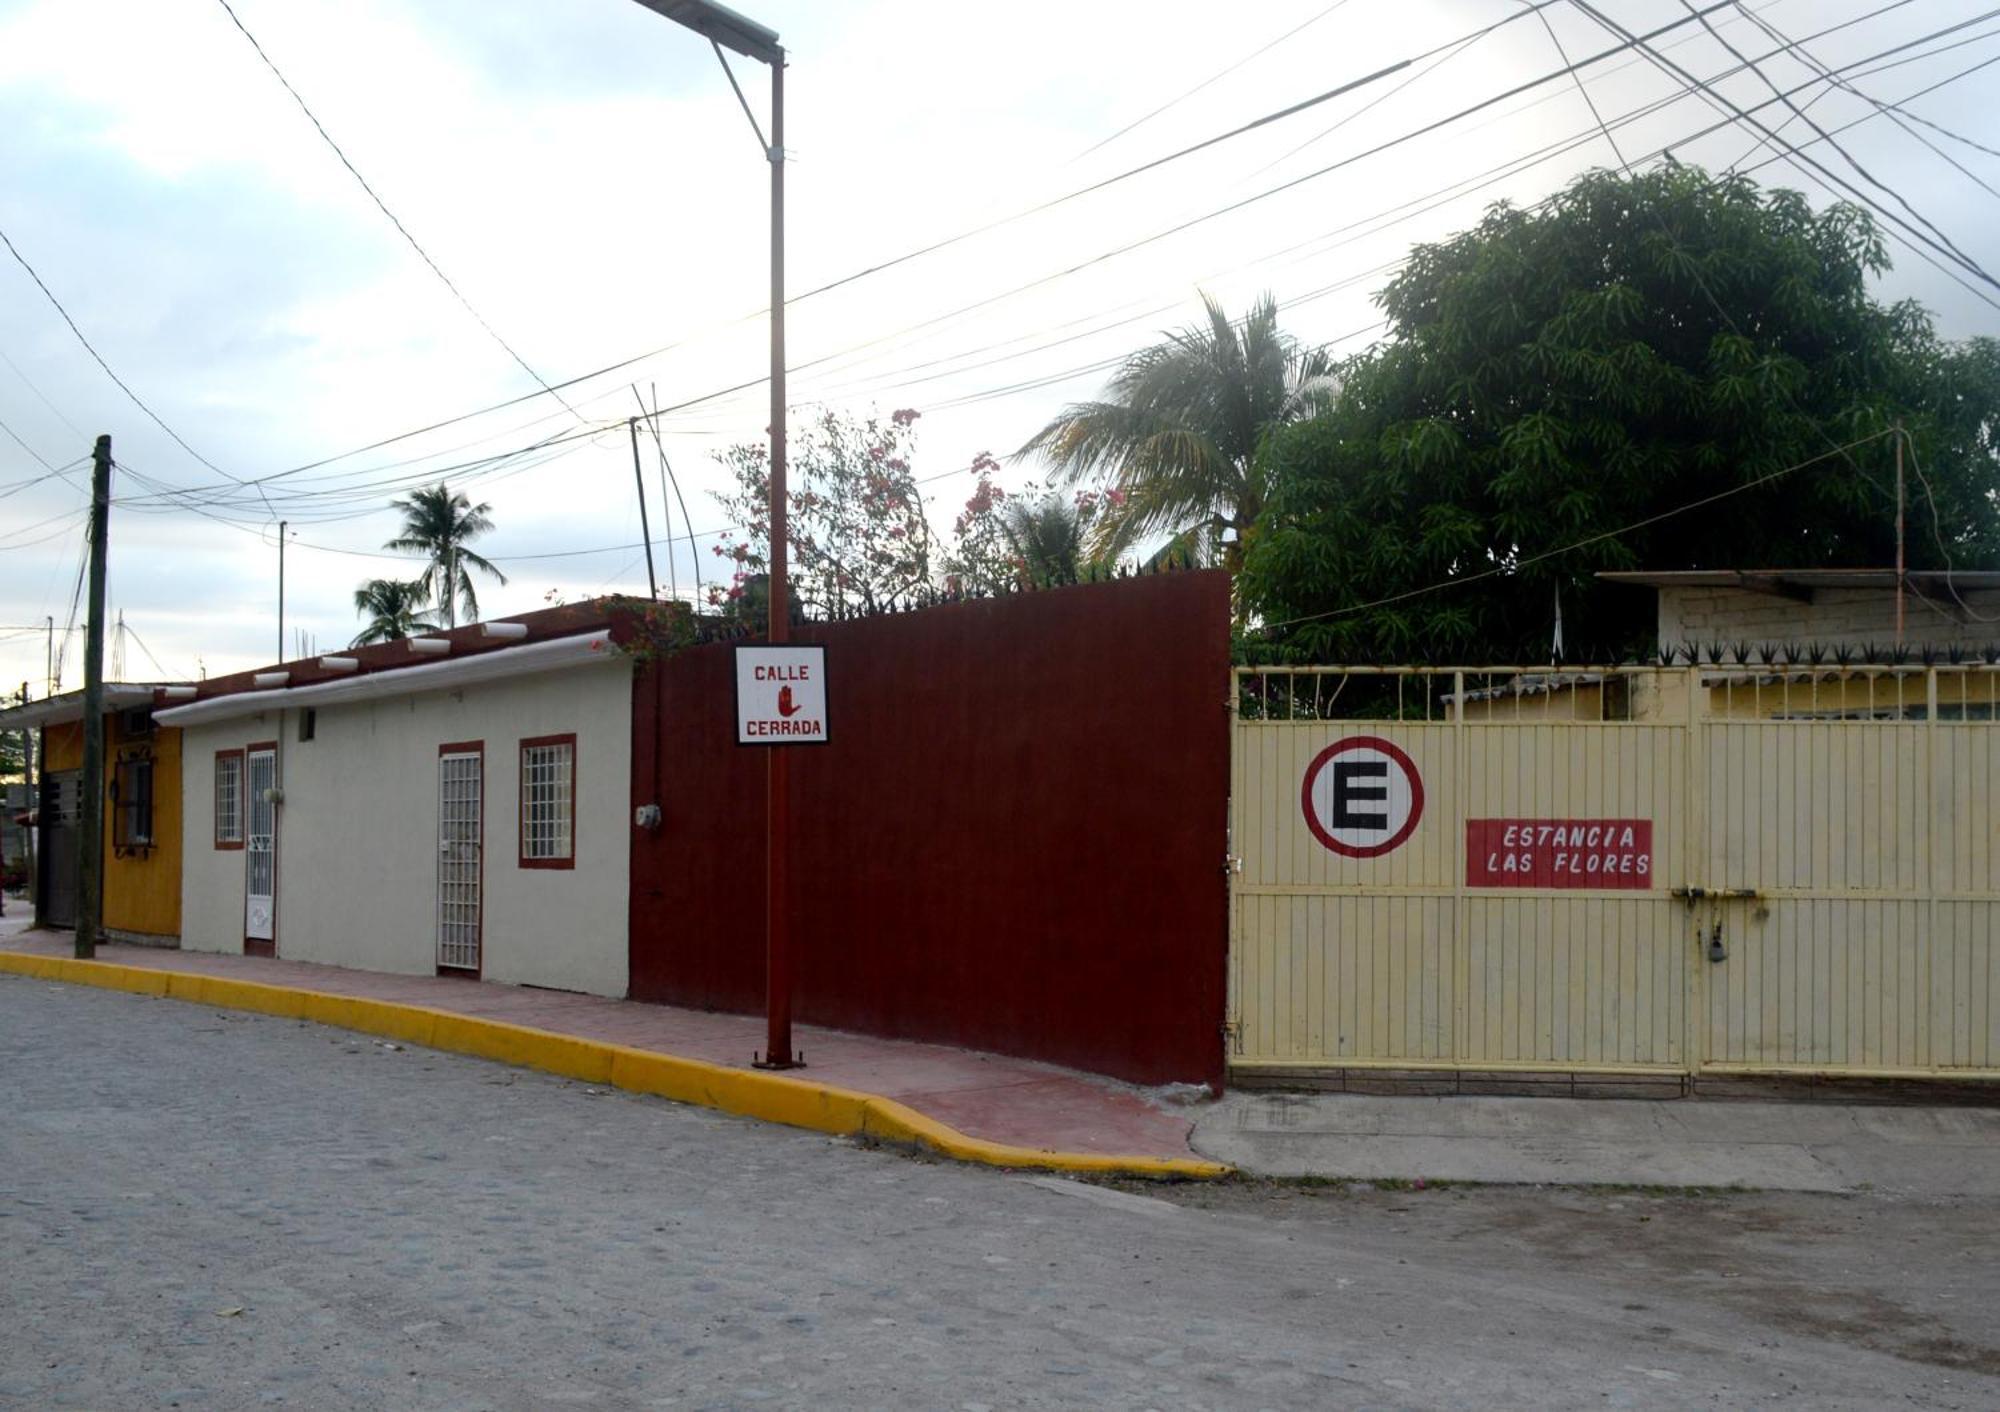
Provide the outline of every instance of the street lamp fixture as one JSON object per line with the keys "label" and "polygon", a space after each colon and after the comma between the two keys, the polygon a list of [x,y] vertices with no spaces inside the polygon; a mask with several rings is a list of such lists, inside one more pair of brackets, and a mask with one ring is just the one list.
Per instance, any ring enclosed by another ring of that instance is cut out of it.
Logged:
{"label": "street lamp fixture", "polygon": [[778,68],[784,64],[784,52],[774,31],[711,0],[637,0],[640,4],[734,52]]}
{"label": "street lamp fixture", "polygon": [[[776,32],[711,0],[636,0],[640,5],[710,40],[755,131],[757,124],[722,50],[726,49],[769,66],[771,74],[770,138],[758,130],[771,175],[770,340],[769,613],[767,639],[776,645],[789,639],[788,533],[784,260],[784,163],[783,84],[786,57]],[[789,800],[789,750],[776,746],[767,749],[767,1046],[758,1067],[785,1069],[802,1066],[790,1040],[792,992],[788,868]]]}

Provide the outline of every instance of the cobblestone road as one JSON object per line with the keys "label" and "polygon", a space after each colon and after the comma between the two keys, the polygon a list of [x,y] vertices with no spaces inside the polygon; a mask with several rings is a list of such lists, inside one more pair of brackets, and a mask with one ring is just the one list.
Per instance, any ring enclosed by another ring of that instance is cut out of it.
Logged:
{"label": "cobblestone road", "polygon": [[0,976],[0,1405],[34,1408],[251,1408],[854,1407],[1740,1406],[1776,1398],[1810,1406],[2000,1405],[2000,1214],[1990,1203],[1927,1205],[1843,1198],[1482,1190],[1108,1189],[952,1167],[298,1023]]}

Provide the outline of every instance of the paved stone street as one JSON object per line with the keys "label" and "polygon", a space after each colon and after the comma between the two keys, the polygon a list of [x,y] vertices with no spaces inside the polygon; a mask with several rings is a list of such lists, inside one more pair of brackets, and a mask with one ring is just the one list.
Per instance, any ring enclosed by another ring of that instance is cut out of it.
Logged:
{"label": "paved stone street", "polygon": [[1630,1190],[1229,1186],[1112,1189],[949,1166],[294,1022],[0,976],[0,1406],[495,1409],[751,1406],[890,1407],[1712,1406],[1989,1407],[2000,1399],[2000,1202],[1848,1195],[1686,1195]]}

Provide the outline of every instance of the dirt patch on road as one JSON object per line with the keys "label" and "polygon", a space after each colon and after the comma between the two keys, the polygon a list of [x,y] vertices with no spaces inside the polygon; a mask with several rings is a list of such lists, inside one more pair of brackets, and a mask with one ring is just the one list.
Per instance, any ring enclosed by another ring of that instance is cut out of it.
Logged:
{"label": "dirt patch on road", "polygon": [[[1268,1181],[1251,1179],[1204,1185],[1132,1187],[1190,1209],[1333,1226],[1357,1239],[1384,1240],[1419,1234],[1488,1269],[1556,1265],[1582,1281],[1603,1278],[1726,1311],[1752,1340],[1779,1335],[1828,1341],[1942,1369],[2000,1378],[2000,1202],[1970,1199],[1920,1201],[1879,1196],[1609,1188],[1565,1188]],[[1635,1314],[1649,1311],[1643,1296],[1619,1306]],[[1646,1329],[1664,1339],[1677,1332],[1670,1323]]]}

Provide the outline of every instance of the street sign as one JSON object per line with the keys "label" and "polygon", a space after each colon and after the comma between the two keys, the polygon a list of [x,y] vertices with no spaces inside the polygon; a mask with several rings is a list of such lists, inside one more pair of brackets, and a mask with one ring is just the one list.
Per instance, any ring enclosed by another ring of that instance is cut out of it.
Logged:
{"label": "street sign", "polygon": [[1466,820],[1466,886],[1486,888],[1511,887],[1547,889],[1649,889],[1653,887],[1653,821],[1646,819],[1511,819],[1479,818]]}
{"label": "street sign", "polygon": [[1308,827],[1321,844],[1335,852],[1352,858],[1373,858],[1398,848],[1414,833],[1423,811],[1425,795],[1420,773],[1409,755],[1388,740],[1374,736],[1349,736],[1329,745],[1314,758],[1304,775],[1300,800]]}
{"label": "street sign", "polygon": [[825,744],[828,740],[828,708],[824,645],[737,645],[735,652],[737,724],[737,743],[752,745]]}

